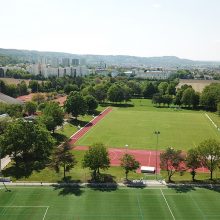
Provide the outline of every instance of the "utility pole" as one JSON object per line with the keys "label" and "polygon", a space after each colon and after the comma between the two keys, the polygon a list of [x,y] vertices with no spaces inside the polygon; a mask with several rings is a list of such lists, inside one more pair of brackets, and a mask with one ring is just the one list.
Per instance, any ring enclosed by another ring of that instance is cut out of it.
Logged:
{"label": "utility pole", "polygon": [[156,149],[156,181],[157,179],[157,171],[158,157],[158,153],[157,155],[158,147],[158,142],[160,131],[155,131],[154,134],[155,134],[157,138]]}

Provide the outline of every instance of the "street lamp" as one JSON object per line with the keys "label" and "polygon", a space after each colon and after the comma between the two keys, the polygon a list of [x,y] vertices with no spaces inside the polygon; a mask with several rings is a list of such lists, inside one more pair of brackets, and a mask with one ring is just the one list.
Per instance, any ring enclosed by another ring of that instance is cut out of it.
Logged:
{"label": "street lamp", "polygon": [[158,158],[157,158],[158,144],[158,140],[160,132],[161,131],[155,131],[154,133],[157,137],[156,151],[156,181],[157,179],[157,162]]}

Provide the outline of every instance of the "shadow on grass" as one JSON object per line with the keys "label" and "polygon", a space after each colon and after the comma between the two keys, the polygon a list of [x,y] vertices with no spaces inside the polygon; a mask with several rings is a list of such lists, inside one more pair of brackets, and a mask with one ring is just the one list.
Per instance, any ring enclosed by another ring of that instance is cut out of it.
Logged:
{"label": "shadow on grass", "polygon": [[58,195],[67,196],[65,195],[70,195],[81,196],[84,191],[83,192],[82,187],[79,186],[81,185],[75,184],[71,184],[61,183],[58,185],[53,185],[54,189],[55,190],[59,190],[59,191]]}
{"label": "shadow on grass", "polygon": [[118,189],[118,187],[116,183],[90,183],[89,185],[88,183],[88,188],[89,188],[96,191],[106,192],[110,192],[114,191]]}
{"label": "shadow on grass", "polygon": [[102,111],[95,110],[93,111],[88,112],[88,115],[93,116],[98,116]]}
{"label": "shadow on grass", "polygon": [[83,192],[83,191],[79,184],[82,181],[78,180],[73,180],[71,176],[67,176],[60,181],[58,181],[58,185],[56,184],[53,185],[54,189],[55,190],[59,190],[59,195],[66,196],[66,195],[70,195],[72,194],[76,196],[80,196]]}
{"label": "shadow on grass", "polygon": [[175,185],[172,186],[168,185],[168,188],[175,190],[177,193],[186,193],[191,191],[195,191],[196,190],[195,186],[189,185],[177,185],[173,186]]}
{"label": "shadow on grass", "polygon": [[[99,173],[98,175],[97,173],[96,179],[93,178],[89,181],[87,182],[92,183],[116,183],[115,179],[116,177],[110,174],[103,173]],[[91,172],[91,176],[93,175]]]}
{"label": "shadow on grass", "polygon": [[119,107],[123,108],[134,107],[134,104],[128,103],[100,103],[100,106],[105,107],[111,106],[114,107]]}
{"label": "shadow on grass", "polygon": [[143,181],[137,181],[135,182],[130,180],[126,180],[123,182],[127,187],[132,188],[137,188],[141,189],[146,188],[146,186]]}
{"label": "shadow on grass", "polygon": [[99,191],[108,192],[114,191],[117,190],[118,186],[115,180],[115,176],[113,176],[109,174],[101,174],[101,173],[97,176],[96,180],[93,179],[89,181],[88,188]]}
{"label": "shadow on grass", "polygon": [[73,119],[71,121],[70,119],[70,124],[75,125],[73,126],[78,126],[83,127],[90,122],[88,121],[84,121]]}
{"label": "shadow on grass", "polygon": [[53,133],[52,135],[55,140],[56,140],[56,144],[58,145],[65,141],[67,138],[64,134],[57,133]]}
{"label": "shadow on grass", "polygon": [[199,180],[192,182],[186,182],[177,184],[169,185],[168,184],[168,188],[173,189],[178,193],[186,193],[192,191],[196,191],[198,189],[205,189],[220,193],[220,179],[218,179],[212,180],[209,179],[200,181]]}
{"label": "shadow on grass", "polygon": [[36,165],[30,164],[25,166],[25,167],[21,165],[17,167],[16,167],[14,163],[12,163],[12,165],[7,167],[3,170],[2,171],[3,176],[8,177],[12,177],[18,179],[25,178],[23,177],[28,178],[35,170],[35,172],[39,172],[45,168],[46,166],[46,164],[40,164]]}

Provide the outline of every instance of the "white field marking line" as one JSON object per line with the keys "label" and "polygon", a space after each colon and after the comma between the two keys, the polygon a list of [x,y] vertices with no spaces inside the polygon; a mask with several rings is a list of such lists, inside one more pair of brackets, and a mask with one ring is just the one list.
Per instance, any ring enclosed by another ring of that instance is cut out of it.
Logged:
{"label": "white field marking line", "polygon": [[[42,220],[45,220],[45,218],[49,208],[49,206],[0,206],[0,207],[7,208],[46,208],[46,211],[45,212]],[[5,214],[4,212],[3,215]]]}
{"label": "white field marking line", "polygon": [[209,116],[206,112],[205,114],[206,116],[211,122],[214,126],[215,128],[219,128],[218,127]]}
{"label": "white field marking line", "polygon": [[137,194],[137,199],[140,215],[141,213],[141,219],[143,220],[144,219],[143,216],[142,210],[140,204],[140,202]]}
{"label": "white field marking line", "polygon": [[[85,128],[87,125],[93,122],[93,120],[94,120],[98,117],[96,117],[94,118],[83,127],[79,130],[76,132],[71,136],[70,137],[69,139],[72,139],[73,135],[74,136],[81,131],[81,129]],[[101,115],[106,111],[110,108],[109,107],[107,108],[100,113],[100,115]],[[84,136],[90,129],[86,131],[83,135]],[[101,118],[98,122],[102,120],[102,119],[105,117]],[[92,126],[92,127],[96,125],[97,123],[96,124]]]}
{"label": "white field marking line", "polygon": [[49,206],[0,206],[0,207],[13,208],[49,208]]}
{"label": "white field marking line", "polygon": [[49,208],[49,206],[48,206],[45,212],[42,220],[45,220],[45,218]]}
{"label": "white field marking line", "polygon": [[175,218],[171,209],[166,199],[166,198],[163,193],[162,189],[160,189],[162,195],[164,199],[171,214],[174,220],[175,220]]}

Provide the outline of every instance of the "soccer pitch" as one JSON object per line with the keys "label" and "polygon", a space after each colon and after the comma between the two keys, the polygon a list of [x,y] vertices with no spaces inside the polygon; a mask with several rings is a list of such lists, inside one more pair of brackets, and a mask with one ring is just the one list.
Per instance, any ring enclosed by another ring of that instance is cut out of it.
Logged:
{"label": "soccer pitch", "polygon": [[188,219],[198,220],[205,219],[210,219],[214,220],[220,219],[219,207],[220,201],[220,191],[216,188],[186,188],[182,187],[174,188],[150,188],[137,189],[131,188],[107,189],[97,189],[65,187],[57,189],[53,187],[16,187],[10,188],[12,192],[5,192],[3,188],[0,191],[0,220],[58,220],[62,219],[69,220],[100,220],[104,219],[113,220],[120,220],[124,219],[134,220],[159,219],[163,220]]}
{"label": "soccer pitch", "polygon": [[109,147],[123,147],[127,144],[129,148],[136,149],[155,149],[156,143],[156,137],[153,131],[160,131],[159,140],[159,149],[164,149],[169,146],[179,149],[186,150],[195,146],[205,139],[210,138],[216,139],[220,141],[220,131],[217,130],[206,116],[204,112],[197,112],[182,110],[184,111],[179,111],[163,109],[158,111],[155,107],[155,111],[152,109],[144,111],[142,110],[129,108],[125,109],[121,108],[114,108],[105,118],[96,125],[75,144],[88,146],[95,142],[102,142]]}

